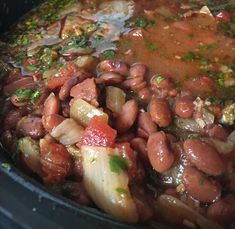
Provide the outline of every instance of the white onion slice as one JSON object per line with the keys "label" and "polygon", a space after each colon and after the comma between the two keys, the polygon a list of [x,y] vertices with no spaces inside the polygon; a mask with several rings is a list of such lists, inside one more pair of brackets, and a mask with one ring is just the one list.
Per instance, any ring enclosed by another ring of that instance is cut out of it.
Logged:
{"label": "white onion slice", "polygon": [[[84,174],[83,179],[85,187],[90,196],[99,208],[103,210],[114,217],[122,221],[133,223],[138,222],[138,216],[136,206],[130,193],[128,185],[128,176],[126,172],[116,173],[111,171],[109,163],[110,157],[118,154],[117,148],[115,149],[104,147],[100,147],[82,146],[81,150],[83,161],[83,168]],[[125,190],[125,194],[120,194],[117,189]]]}
{"label": "white onion slice", "polygon": [[80,141],[83,131],[83,127],[78,124],[72,119],[65,119],[64,121],[57,126],[52,130],[51,135],[61,143],[64,145],[72,145]]}

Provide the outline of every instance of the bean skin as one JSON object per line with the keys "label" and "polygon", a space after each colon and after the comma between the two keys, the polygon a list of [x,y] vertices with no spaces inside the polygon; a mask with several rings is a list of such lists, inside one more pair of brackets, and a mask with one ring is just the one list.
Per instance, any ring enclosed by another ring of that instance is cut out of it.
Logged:
{"label": "bean skin", "polygon": [[4,130],[8,130],[13,129],[15,128],[18,122],[23,116],[22,111],[18,109],[16,110],[11,110],[11,111],[7,113],[7,115],[4,120]]}
{"label": "bean skin", "polygon": [[129,68],[127,64],[119,60],[105,60],[101,62],[98,66],[98,71],[100,70],[102,72],[113,72],[118,73],[124,76],[128,75],[129,72]]}
{"label": "bean skin", "polygon": [[145,100],[150,100],[152,96],[152,92],[149,90],[150,89],[146,87],[138,91],[138,95],[140,99]]}
{"label": "bean skin", "polygon": [[156,124],[152,121],[150,114],[147,112],[142,112],[139,114],[138,121],[138,130],[137,128],[138,136],[139,136],[147,139],[149,136],[150,135],[156,132],[157,132],[157,128]]}
{"label": "bean skin", "polygon": [[56,114],[59,112],[60,106],[60,102],[58,98],[56,97],[54,93],[51,93],[46,100],[44,104],[43,115],[45,116],[49,115]]}
{"label": "bean skin", "polygon": [[148,162],[147,147],[147,143],[145,139],[141,138],[136,137],[138,138],[133,138],[131,141],[131,148],[135,150],[138,154],[138,155],[141,160],[141,161]]}
{"label": "bean skin", "polygon": [[123,105],[121,110],[118,114],[116,120],[116,129],[117,129],[119,133],[123,133],[127,131],[127,130],[131,128],[131,127],[134,123],[137,117],[138,111],[138,105],[136,101],[134,100],[129,100]]}
{"label": "bean skin", "polygon": [[133,64],[130,68],[130,77],[135,78],[142,78],[142,80],[145,76],[147,71],[147,69],[145,65],[140,63],[135,63],[137,64]]}
{"label": "bean skin", "polygon": [[194,167],[186,167],[183,174],[183,183],[188,194],[192,196],[194,198],[200,201],[209,203],[219,199],[219,198],[221,194],[221,185],[211,178],[207,178],[204,174]]}
{"label": "bean skin", "polygon": [[223,198],[222,198],[216,202],[210,205],[210,206],[208,209],[207,214],[208,218],[209,218],[222,224],[225,224],[234,223],[235,219],[235,197],[233,196],[227,196]]}
{"label": "bean skin", "polygon": [[71,77],[73,78],[69,78],[61,88],[59,92],[59,96],[60,100],[64,101],[69,97],[71,88],[79,82],[79,78],[77,77]]}
{"label": "bean skin", "polygon": [[65,120],[65,118],[64,117],[57,114],[51,114],[53,115],[43,116],[42,119],[43,127],[44,127],[46,131],[50,133],[53,129],[54,128],[59,125],[59,124]]}
{"label": "bean skin", "polygon": [[106,85],[114,85],[122,82],[123,78],[122,75],[119,74],[114,72],[108,72],[103,74],[98,78],[96,79],[96,83],[104,83]]}
{"label": "bean skin", "polygon": [[169,144],[166,134],[162,131],[158,132],[157,132],[151,135],[150,136],[147,142],[147,151],[149,160],[152,166],[157,172],[161,173],[167,171],[172,165],[174,161],[174,156]]}
{"label": "bean skin", "polygon": [[17,124],[16,130],[19,135],[25,136],[29,136],[33,138],[34,139],[39,139],[44,136],[45,132],[44,128],[43,127],[41,118],[37,117],[30,116],[26,116],[22,118]]}
{"label": "bean skin", "polygon": [[217,176],[221,175],[225,170],[225,165],[223,161],[220,157],[218,152],[210,145],[200,140],[196,139],[190,139],[185,141],[183,145],[184,149],[185,152],[190,162],[194,164],[198,169],[210,175]]}
{"label": "bean skin", "polygon": [[169,102],[168,104],[167,100],[160,98],[154,98],[156,99],[152,99],[151,103],[150,101],[149,109],[152,120],[161,127],[166,127],[170,125],[172,121],[172,113],[170,109]]}
{"label": "bean skin", "polygon": [[185,96],[183,97],[182,97],[178,99],[177,100],[175,106],[175,113],[179,116],[183,118],[191,118],[193,115],[194,111],[194,107],[193,100],[190,98]]}

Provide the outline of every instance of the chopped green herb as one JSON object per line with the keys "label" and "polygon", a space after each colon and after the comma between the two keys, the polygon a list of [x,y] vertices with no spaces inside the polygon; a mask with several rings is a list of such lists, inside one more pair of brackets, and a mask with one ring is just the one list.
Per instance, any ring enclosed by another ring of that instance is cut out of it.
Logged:
{"label": "chopped green herb", "polygon": [[95,35],[91,37],[96,41],[100,41],[103,37],[103,36],[95,34]]}
{"label": "chopped green herb", "polygon": [[34,71],[38,68],[34,65],[29,65],[25,67],[30,71]]}
{"label": "chopped green herb", "polygon": [[8,171],[10,171],[11,167],[12,166],[8,163],[1,163],[1,167]]}
{"label": "chopped green herb", "polygon": [[20,89],[22,88],[18,89],[15,91],[15,95],[17,96],[18,101],[22,102],[23,101],[28,100],[31,96],[33,92],[31,89]]}
{"label": "chopped green herb", "polygon": [[111,156],[109,160],[109,165],[112,172],[117,173],[119,174],[120,172],[128,170],[128,163],[126,159],[120,156],[116,155],[112,156]]}
{"label": "chopped green herb", "polygon": [[193,52],[189,51],[189,52],[184,55],[183,55],[181,59],[184,61],[193,61],[197,59],[198,58],[196,54]]}
{"label": "chopped green herb", "polygon": [[165,78],[160,75],[159,75],[157,76],[156,76],[155,80],[158,85],[162,82]]}
{"label": "chopped green herb", "polygon": [[216,80],[219,86],[224,87],[225,75],[223,72],[219,72],[221,73],[218,73],[217,78],[217,80]]}
{"label": "chopped green herb", "polygon": [[215,44],[202,44],[204,45],[200,45],[200,49],[203,51],[206,51],[217,47],[217,45]]}
{"label": "chopped green herb", "polygon": [[145,44],[146,48],[150,51],[156,51],[157,49],[156,44],[155,44],[152,42],[148,40],[145,40]]}
{"label": "chopped green herb", "polygon": [[119,188],[116,188],[117,193],[118,193],[122,196],[123,196],[127,194],[127,190],[126,190],[122,188],[118,187]]}
{"label": "chopped green herb", "polygon": [[90,24],[87,29],[88,34],[89,32],[93,32],[97,29],[97,25],[95,24]]}
{"label": "chopped green herb", "polygon": [[135,25],[138,27],[142,28],[146,28],[150,26],[152,26],[156,23],[154,21],[145,19],[146,18],[140,17],[136,19]]}
{"label": "chopped green herb", "polygon": [[112,59],[115,55],[115,51],[111,50],[107,50],[105,51],[104,51],[102,55],[103,55],[104,59]]}
{"label": "chopped green herb", "polygon": [[223,99],[219,99],[212,96],[209,96],[208,99],[208,101],[212,103],[214,105],[219,105],[223,104]]}
{"label": "chopped green herb", "polygon": [[41,95],[39,91],[35,91],[35,93],[34,91],[30,97],[31,102],[35,103],[40,97]]}
{"label": "chopped green herb", "polygon": [[16,54],[16,58],[23,59],[27,57],[27,54],[23,52],[20,52]]}
{"label": "chopped green herb", "polygon": [[88,42],[89,40],[87,34],[83,34],[85,35],[76,36],[71,39],[68,43],[68,46],[71,46],[75,48],[86,48],[84,47],[88,46]]}
{"label": "chopped green herb", "polygon": [[19,102],[27,101],[29,100],[34,103],[35,102],[39,99],[40,95],[40,92],[39,91],[35,91],[35,92],[30,89],[18,89],[15,91],[15,95],[16,95]]}

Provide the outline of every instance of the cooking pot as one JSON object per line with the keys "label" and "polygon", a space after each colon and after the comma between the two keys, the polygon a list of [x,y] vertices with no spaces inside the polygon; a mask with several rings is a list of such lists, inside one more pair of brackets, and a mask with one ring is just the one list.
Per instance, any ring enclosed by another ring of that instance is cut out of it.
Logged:
{"label": "cooking pot", "polygon": [[[56,229],[69,228],[69,229],[76,228],[93,228],[97,229],[114,228],[130,229],[139,228],[149,228],[149,226],[139,225],[128,225],[115,220],[107,214],[101,212],[96,209],[82,206],[63,197],[50,192],[42,185],[31,178],[24,174],[13,165],[10,158],[1,146],[0,149],[0,228],[31,228],[35,229],[50,228]],[[42,2],[42,0],[0,0],[0,33],[3,33],[23,15],[31,9]],[[169,228],[163,225],[156,224],[154,228],[164,229]]]}

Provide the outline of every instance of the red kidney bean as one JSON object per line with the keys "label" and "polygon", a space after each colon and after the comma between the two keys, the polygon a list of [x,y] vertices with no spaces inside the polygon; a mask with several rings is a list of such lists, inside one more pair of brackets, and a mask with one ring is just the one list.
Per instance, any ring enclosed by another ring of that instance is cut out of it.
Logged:
{"label": "red kidney bean", "polygon": [[61,88],[59,92],[59,99],[63,101],[64,101],[69,97],[71,88],[78,83],[79,83],[79,78],[77,77],[71,77],[73,78],[69,78],[64,84]]}
{"label": "red kidney bean", "polygon": [[42,121],[43,127],[44,127],[46,131],[50,133],[53,129],[54,128],[59,125],[59,124],[65,120],[65,118],[64,117],[57,114],[51,114],[53,115],[44,116],[42,117]]}
{"label": "red kidney bean", "polygon": [[138,131],[138,136],[142,137],[147,139],[149,136],[150,135],[156,132],[157,132],[157,128],[156,124],[152,121],[150,114],[147,112],[141,112],[140,114],[139,112],[138,122],[137,127],[138,125],[137,133]]}
{"label": "red kidney bean", "polygon": [[113,72],[118,73],[124,76],[128,75],[129,71],[129,68],[127,64],[119,60],[105,60],[101,62],[98,66],[98,71],[105,72]]}
{"label": "red kidney bean", "polygon": [[194,164],[198,169],[210,175],[217,176],[222,174],[225,170],[226,169],[225,164],[218,153],[215,148],[214,148],[210,145],[200,140],[196,139],[190,139],[185,141],[183,145],[184,149],[185,152],[190,162]]}
{"label": "red kidney bean", "polygon": [[131,128],[135,121],[137,117],[138,111],[138,105],[136,101],[134,100],[129,100],[123,105],[121,110],[117,115],[116,122],[115,120],[116,129],[117,129],[119,133],[123,133],[127,131],[127,130]]}
{"label": "red kidney bean", "polygon": [[62,110],[62,114],[65,118],[69,118],[70,114],[70,107],[69,102],[65,102],[61,104]]}
{"label": "red kidney bean", "polygon": [[19,102],[21,101],[19,101],[17,96],[16,95],[12,95],[10,99],[11,99],[12,104],[17,107],[21,107],[27,105],[28,101]]}
{"label": "red kidney bean", "polygon": [[189,79],[184,81],[184,87],[190,91],[198,96],[204,97],[211,93],[213,93],[213,95],[216,91],[216,87],[217,88],[215,83],[210,77],[204,76],[203,77],[193,78],[189,78]]}
{"label": "red kidney bean", "polygon": [[147,147],[147,143],[145,139],[141,138],[133,138],[131,141],[131,148],[137,152],[138,153],[138,157],[142,160],[140,161],[148,162]]}
{"label": "red kidney bean", "polygon": [[228,133],[224,128],[223,126],[214,124],[210,124],[210,125],[205,126],[203,130],[203,133],[207,136],[217,138],[223,141],[225,141],[227,138],[229,134]]}
{"label": "red kidney bean", "polygon": [[[131,78],[126,80],[125,80],[122,85],[124,86],[122,87],[126,87],[125,88],[134,90],[134,88],[141,88],[141,89],[145,87],[146,86],[146,82],[142,80],[144,79],[140,78]],[[144,85],[141,84],[144,83]],[[142,86],[139,86],[140,85]]]}
{"label": "red kidney bean", "polygon": [[82,82],[72,87],[70,91],[70,95],[75,98],[80,98],[85,100],[88,102],[97,101],[98,99],[98,94],[97,89],[94,78],[89,78],[87,79],[86,79]]}
{"label": "red kidney bean", "polygon": [[145,65],[140,63],[135,63],[137,64],[133,64],[130,68],[130,77],[135,78],[140,78],[144,79],[145,76],[147,72],[147,69]]}
{"label": "red kidney bean", "polygon": [[214,179],[206,177],[205,174],[204,174],[197,169],[193,167],[186,167],[183,174],[183,183],[185,187],[185,188],[189,195],[198,200],[204,202],[212,202],[218,199],[221,195],[221,186]]}
{"label": "red kidney bean", "polygon": [[193,32],[193,28],[192,27],[189,23],[190,22],[182,21],[178,21],[176,22],[175,22],[172,24],[174,28],[175,27],[177,29],[178,29],[184,32],[189,34]]}
{"label": "red kidney bean", "polygon": [[217,17],[215,18],[219,20],[227,23],[231,21],[231,15],[228,11],[222,10],[224,11],[220,11],[216,16]]}
{"label": "red kidney bean", "polygon": [[235,197],[233,196],[227,196],[223,198],[210,205],[207,211],[207,216],[214,221],[216,221],[222,224],[226,224],[233,223],[235,222]]}
{"label": "red kidney bean", "polygon": [[172,113],[168,102],[166,99],[158,98],[154,98],[150,103],[149,108],[150,114],[153,121],[161,127],[166,127],[171,124],[172,120]]}
{"label": "red kidney bean", "polygon": [[139,98],[143,100],[147,100],[151,99],[152,95],[152,92],[146,87],[138,91],[138,94]]}
{"label": "red kidney bean", "polygon": [[5,95],[13,94],[17,89],[22,88],[34,89],[36,87],[36,83],[34,81],[32,77],[23,77],[19,79],[5,86],[4,86],[3,90]]}
{"label": "red kidney bean", "polygon": [[7,130],[14,129],[16,126],[18,122],[23,116],[23,114],[21,110],[17,109],[18,110],[11,110],[11,111],[7,113],[7,115],[4,120],[4,129]]}
{"label": "red kidney bean", "polygon": [[46,88],[41,88],[39,89],[40,95],[39,99],[35,102],[35,105],[39,106],[44,104],[44,103],[48,97],[49,95],[49,90]]}
{"label": "red kidney bean", "polygon": [[191,118],[193,115],[194,111],[194,107],[193,100],[189,97],[185,96],[183,97],[182,97],[176,100],[175,109],[175,113],[179,116],[183,118]]}
{"label": "red kidney bean", "polygon": [[[152,77],[150,81],[151,86],[153,90],[158,89],[165,89],[169,90],[174,88],[174,85],[171,79],[171,78],[164,77],[157,75],[156,75]],[[160,80],[159,79],[158,81],[159,77],[161,77]]]}
{"label": "red kidney bean", "polygon": [[161,173],[167,171],[173,165],[174,161],[174,156],[166,135],[163,131],[161,131],[150,135],[150,136],[147,142],[147,151],[149,160],[152,166],[156,171]]}
{"label": "red kidney bean", "polygon": [[55,114],[57,114],[59,112],[60,106],[60,102],[58,98],[56,97],[54,93],[51,93],[46,100],[44,104],[44,108],[43,113],[44,116]]}
{"label": "red kidney bean", "polygon": [[116,142],[121,142],[119,143],[124,142],[129,142],[135,137],[134,133],[130,133],[128,132],[123,134],[118,136],[116,140]]}
{"label": "red kidney bean", "polygon": [[177,142],[177,138],[173,135],[168,133],[166,135],[169,142],[172,143],[176,143]]}
{"label": "red kidney bean", "polygon": [[3,146],[8,150],[11,155],[15,153],[17,149],[17,138],[12,134],[10,130],[8,130],[4,131],[1,135],[1,138],[0,139]]}
{"label": "red kidney bean", "polygon": [[34,139],[39,139],[44,136],[45,132],[44,128],[43,127],[41,118],[37,117],[30,116],[26,116],[21,119],[20,120],[17,124],[16,130],[19,135],[28,136],[32,137]]}
{"label": "red kidney bean", "polygon": [[123,79],[122,75],[119,74],[114,72],[106,72],[108,73],[104,73],[98,78],[96,78],[96,83],[104,83],[106,85],[112,85],[116,84],[121,83]]}

